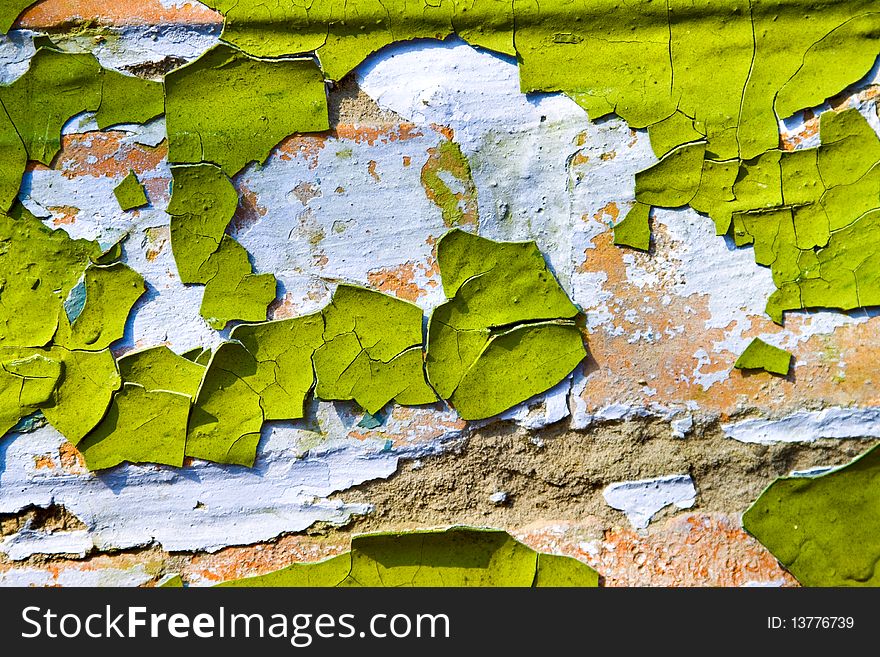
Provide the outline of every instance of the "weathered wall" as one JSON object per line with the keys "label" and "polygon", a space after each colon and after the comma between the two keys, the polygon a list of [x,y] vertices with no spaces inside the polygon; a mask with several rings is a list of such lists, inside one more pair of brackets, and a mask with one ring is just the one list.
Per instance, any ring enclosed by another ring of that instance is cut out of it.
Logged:
{"label": "weathered wall", "polygon": [[[521,94],[516,61],[451,39],[394,44],[374,55],[329,90],[330,132],[292,135],[277,145],[264,165],[251,165],[232,179],[240,199],[229,233],[248,251],[255,273],[272,273],[280,281],[269,319],[292,317],[324,307],[338,282],[363,284],[413,302],[427,312],[444,300],[434,246],[450,225],[430,172],[454,192],[458,222],[496,240],[535,240],[564,289],[584,313],[588,359],[558,386],[490,420],[467,422],[442,404],[410,408],[390,404],[374,427],[354,402],[309,401],[305,420],[265,424],[253,469],[189,460],[184,468],[126,464],[96,475],[86,468],[77,450],[45,422],[0,442],[0,584],[152,584],[172,572],[195,586],[266,572],[297,560],[311,561],[346,550],[352,532],[468,524],[504,528],[533,548],[575,556],[594,567],[609,585],[795,585],[795,580],[742,526],[741,514],[777,476],[846,463],[880,439],[880,402],[873,384],[880,345],[876,312],[819,310],[789,313],[780,327],[763,312],[774,286],[769,269],[756,265],[751,247],[736,248],[731,236],[717,237],[711,220],[691,209],[654,209],[650,252],[615,247],[612,228],[635,202],[634,175],[657,162],[646,133],[613,116],[590,122],[584,109],[564,94]],[[29,165],[18,198],[48,226],[108,245],[126,233],[123,261],[145,278],[148,291],[135,305],[114,355],[164,343],[176,352],[217,346],[230,332],[213,330],[198,313],[203,287],[181,284],[171,250],[167,208],[171,181],[163,119],[101,132],[88,115],[69,122],[53,166]],[[26,11],[0,45],[0,82],[10,83],[26,70],[35,34],[48,33],[61,48],[93,51],[103,66],[152,79],[195,58],[218,41],[223,17],[198,4],[177,0],[72,2],[45,0]],[[880,68],[822,105],[779,123],[783,151],[816,147],[820,113],[855,106],[879,134]],[[734,369],[735,361],[754,336],[791,351],[795,365],[786,377]],[[145,185],[149,206],[126,213],[119,209],[112,191],[131,169]],[[443,170],[436,153],[447,142],[455,142],[468,162],[470,177]]]}

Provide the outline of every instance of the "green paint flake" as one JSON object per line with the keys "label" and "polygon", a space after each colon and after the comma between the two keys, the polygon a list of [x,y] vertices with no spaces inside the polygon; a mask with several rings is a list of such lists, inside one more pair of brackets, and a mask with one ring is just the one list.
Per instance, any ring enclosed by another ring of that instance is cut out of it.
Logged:
{"label": "green paint flake", "polygon": [[114,393],[121,384],[114,360],[109,350],[96,352],[70,351],[59,346],[47,349],[0,347],[0,435],[11,429],[20,419],[40,409],[50,423],[72,443],[77,444],[103,417]]}
{"label": "green paint flake", "polygon": [[753,535],[805,586],[880,586],[880,545],[877,540],[880,530],[880,447],[874,447],[848,465],[818,476],[780,478],[770,485],[743,515],[743,527]]}
{"label": "green paint flake", "polygon": [[199,389],[189,420],[185,455],[216,462],[252,466],[256,456],[256,450],[264,417],[260,394],[252,389],[242,377],[255,375],[258,365],[253,356],[238,342],[228,342],[221,345],[213,354]]}
{"label": "green paint flake", "polygon": [[252,357],[243,368],[233,370],[237,376],[259,395],[261,406],[265,420],[292,420],[304,417],[304,403],[315,381],[312,363],[312,357],[316,349],[323,344],[324,320],[320,313],[258,324],[239,325],[232,331],[231,337],[240,342]]}
{"label": "green paint flake", "polygon": [[586,355],[583,338],[578,329],[569,322],[542,322],[520,326],[503,332],[494,332],[461,379],[449,400],[463,419],[480,419],[498,414],[535,395],[550,389],[570,374]]}
{"label": "green paint flake", "polygon": [[84,240],[73,240],[62,230],[51,230],[21,206],[17,204],[9,214],[0,212],[0,297],[4,310],[0,320],[0,345],[15,346],[43,346],[49,343],[55,334],[63,311],[63,303],[72,289],[77,285],[91,258],[99,255],[100,249],[95,243]]}
{"label": "green paint flake", "polygon": [[351,551],[320,562],[310,563],[295,563],[283,569],[259,576],[225,582],[220,587],[356,587],[363,586],[384,587],[411,586],[434,587],[508,587],[563,586],[595,587],[599,585],[597,572],[573,558],[539,553],[517,541],[504,531],[461,527],[447,529],[358,535],[352,538]]}
{"label": "green paint flake", "polygon": [[88,468],[93,471],[113,467],[124,462],[137,463],[154,463],[182,467],[185,447],[187,418],[190,407],[190,396],[166,391],[150,391],[136,384],[125,383],[120,391],[116,393],[105,417],[78,445]]}
{"label": "green paint flake", "polygon": [[706,151],[706,143],[699,143],[679,147],[669,153],[654,166],[636,174],[635,189],[636,199],[644,204],[668,207],[678,207],[686,205],[695,197],[700,185],[704,155]]}
{"label": "green paint flake", "polygon": [[176,354],[163,344],[139,351],[131,352],[118,359],[117,363],[123,382],[139,385],[149,392],[158,391],[168,391],[183,394],[195,399],[206,368],[181,356]]}
{"label": "green paint flake", "polygon": [[667,118],[648,126],[648,133],[653,151],[659,159],[678,146],[686,143],[705,140],[705,134],[699,132],[694,126],[694,120],[680,111],[676,111]]}
{"label": "green paint flake", "polygon": [[33,413],[39,408],[51,402],[53,393],[62,374],[63,364],[49,353],[31,349],[0,348],[0,437],[18,424],[19,420]]}
{"label": "green paint flake", "polygon": [[147,198],[143,187],[139,181],[134,171],[129,171],[128,175],[114,188],[113,192],[121,209],[125,211],[146,206],[149,202]]}
{"label": "green paint flake", "polygon": [[324,322],[323,343],[315,352],[313,358],[317,382],[315,394],[318,398],[328,400],[353,400],[373,415],[392,399],[403,405],[421,405],[437,401],[437,397],[425,381],[423,361],[422,311],[413,304],[376,291],[349,285],[339,285],[330,303],[323,311]]}
{"label": "green paint flake", "polygon": [[575,559],[564,556],[539,553],[537,560],[537,569],[534,587],[571,587],[594,588],[599,587],[599,576],[597,572]]}
{"label": "green paint flake", "polygon": [[224,235],[217,250],[200,270],[206,274],[205,290],[200,310],[201,315],[206,319],[209,325],[218,330],[223,329],[229,321],[238,320],[257,322],[266,320],[268,305],[275,299],[277,282],[273,274],[254,274],[246,250],[228,235]]}
{"label": "green paint flake", "polygon": [[58,331],[55,337],[55,342],[69,349],[92,351],[99,351],[108,347],[117,340],[123,337],[127,320],[132,307],[146,290],[143,277],[122,262],[107,266],[89,265],[84,272],[85,304],[73,322],[67,323],[67,314],[60,314]]}
{"label": "green paint flake", "polygon": [[156,588],[183,588],[184,584],[180,575],[175,573],[166,575],[156,583]]}
{"label": "green paint flake", "polygon": [[101,79],[102,67],[91,54],[68,54],[50,48],[42,47],[37,50],[26,73],[11,84],[0,88],[0,100],[23,142],[29,158],[48,166],[60,149],[61,129],[68,120],[81,112],[99,110],[102,94]]}
{"label": "green paint flake", "polygon": [[552,274],[534,242],[500,243],[459,230],[452,230],[438,242],[437,255],[444,291],[449,300],[433,311],[428,328],[427,369],[429,381],[441,397],[450,401],[464,419],[479,419],[492,416],[556,385],[576,367],[586,354],[580,332],[573,321],[578,312]]}
{"label": "green paint flake", "polygon": [[16,197],[27,159],[34,160],[49,166],[60,148],[61,129],[69,119],[83,112],[97,112],[98,126],[105,127],[112,123],[142,123],[163,113],[162,84],[125,76],[103,69],[92,54],[76,54],[60,52],[52,47],[39,47],[24,75],[9,85],[0,87],[0,195],[0,210],[8,210]]}
{"label": "green paint flake", "polygon": [[205,284],[210,278],[204,268],[210,257],[218,250],[226,229],[235,212],[238,202],[238,195],[230,180],[218,167],[208,164],[200,164],[192,166],[175,166],[171,168],[172,178],[172,194],[166,212],[171,215],[170,228],[172,249],[181,282]]}
{"label": "green paint flake", "polygon": [[7,34],[18,17],[29,7],[36,4],[38,0],[4,0],[3,6],[0,9],[0,34]]}
{"label": "green paint flake", "polygon": [[254,274],[246,250],[225,232],[238,204],[238,195],[228,176],[215,165],[204,164],[172,167],[172,195],[166,212],[171,215],[170,228],[172,248],[180,278],[185,283],[205,284],[201,313],[213,328],[220,330],[231,320],[258,322],[266,319],[267,306],[276,298],[276,280],[272,274]]}
{"label": "green paint flake", "polygon": [[22,177],[25,171],[28,158],[26,148],[11,119],[0,101],[0,212],[9,210],[17,198]]}
{"label": "green paint flake", "polygon": [[762,369],[768,372],[785,376],[789,372],[791,357],[789,352],[769,344],[758,338],[754,338],[735,362],[734,367],[738,369]]}
{"label": "green paint flake", "polygon": [[351,569],[351,552],[347,552],[322,561],[311,563],[295,563],[282,569],[262,575],[224,582],[216,586],[223,587],[247,588],[255,587],[336,587],[341,585],[349,576]]}
{"label": "green paint flake", "polygon": [[41,408],[50,424],[75,445],[101,420],[107,410],[114,392],[121,386],[121,380],[112,354],[108,349],[101,351],[69,351],[60,347],[55,347],[50,351],[51,356],[63,361],[63,375],[59,384],[54,392],[52,403]]}
{"label": "green paint flake", "polygon": [[429,158],[421,169],[420,180],[427,196],[441,211],[444,224],[449,227],[467,224],[477,224],[479,218],[476,186],[473,181],[469,163],[457,143],[450,141],[442,141],[438,147],[428,149]]}
{"label": "green paint flake", "polygon": [[151,81],[109,70],[104,70],[103,75],[102,100],[95,116],[99,129],[104,130],[112,126],[125,123],[144,123],[163,114],[165,109],[164,85],[160,82]]}
{"label": "green paint flake", "polygon": [[320,71],[311,59],[267,61],[254,59],[221,43],[193,62],[170,73],[165,77],[166,99],[166,115],[169,143],[169,160],[174,163],[214,163],[231,177],[251,162],[264,162],[275,145],[294,132],[314,132],[328,129],[326,92]]}
{"label": "green paint flake", "polygon": [[120,260],[123,255],[123,250],[122,246],[124,242],[128,237],[128,234],[125,234],[116,242],[108,246],[96,257],[91,258],[92,262],[97,265],[110,265]]}
{"label": "green paint flake", "polygon": [[614,244],[626,246],[644,251],[649,251],[651,233],[649,221],[650,217],[651,206],[637,202],[629,211],[622,221],[614,226]]}

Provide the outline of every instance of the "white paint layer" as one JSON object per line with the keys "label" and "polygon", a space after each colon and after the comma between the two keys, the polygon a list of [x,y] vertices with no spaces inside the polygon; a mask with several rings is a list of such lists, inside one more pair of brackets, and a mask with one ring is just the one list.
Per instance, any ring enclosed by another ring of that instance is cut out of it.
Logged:
{"label": "white paint layer", "polygon": [[398,457],[384,440],[326,440],[297,458],[297,445],[313,432],[282,425],[266,427],[254,469],[197,462],[183,469],[144,465],[124,465],[96,475],[78,467],[37,467],[38,455],[60,461],[58,450],[65,440],[48,425],[30,434],[14,435],[2,444],[3,468],[0,472],[0,513],[14,513],[29,506],[62,505],[86,525],[92,542],[98,549],[125,548],[157,543],[167,550],[215,550],[228,545],[265,541],[283,532],[302,531],[318,520],[342,524],[354,514],[368,513],[370,506],[326,499],[333,493],[372,479],[388,477],[396,470]]}
{"label": "white paint layer", "polygon": [[810,442],[823,438],[845,439],[862,438],[880,438],[880,407],[858,408],[833,407],[818,411],[799,411],[783,418],[775,419],[755,418],[721,425],[726,437],[746,443],[768,444],[781,443]]}
{"label": "white paint layer", "polygon": [[13,561],[23,560],[35,554],[69,554],[83,557],[94,547],[89,532],[85,530],[49,532],[25,528],[0,541],[0,551]]}
{"label": "white paint layer", "polygon": [[680,509],[690,508],[695,503],[696,491],[693,481],[689,475],[671,475],[651,479],[613,483],[607,487],[603,493],[606,503],[613,508],[623,511],[632,525],[638,529],[645,529],[655,514],[667,506],[673,505]]}

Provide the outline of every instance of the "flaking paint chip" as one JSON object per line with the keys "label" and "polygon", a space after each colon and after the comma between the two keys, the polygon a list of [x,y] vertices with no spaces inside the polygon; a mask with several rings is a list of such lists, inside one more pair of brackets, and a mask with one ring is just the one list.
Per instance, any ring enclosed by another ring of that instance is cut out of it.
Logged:
{"label": "flaking paint chip", "polygon": [[313,359],[317,380],[315,393],[318,398],[328,400],[353,400],[374,416],[384,405],[393,400],[403,405],[421,405],[437,401],[437,396],[425,380],[423,349],[423,313],[415,304],[372,290],[352,285],[338,285],[330,304],[323,310],[323,343],[315,351]]}
{"label": "flaking paint chip", "polygon": [[758,338],[754,338],[735,362],[734,368],[746,370],[762,369],[768,372],[784,376],[788,374],[792,355],[785,350],[769,344]]}
{"label": "flaking paint chip", "polygon": [[628,246],[643,251],[648,251],[650,247],[651,232],[649,223],[651,206],[637,202],[629,211],[622,221],[614,226],[614,244]]}
{"label": "flaking paint chip", "polygon": [[442,398],[447,399],[464,419],[479,419],[492,416],[556,385],[582,361],[586,354],[582,337],[573,320],[579,312],[554,277],[534,242],[510,243],[495,242],[458,229],[443,235],[437,246],[437,257],[447,301],[432,312],[428,328],[427,369],[429,381]]}
{"label": "flaking paint chip", "polygon": [[121,210],[126,211],[143,207],[149,203],[143,187],[139,181],[134,171],[129,171],[126,177],[115,187],[113,191]]}
{"label": "flaking paint chip", "polygon": [[114,397],[107,414],[97,426],[78,443],[78,448],[90,470],[106,469],[124,462],[143,463],[147,462],[182,467],[186,441],[186,419],[189,412],[191,398],[187,395],[161,390],[148,390],[136,384],[126,382],[123,387]]}
{"label": "flaking paint chip", "polygon": [[880,447],[874,447],[847,465],[817,476],[800,476],[780,478],[770,485],[743,515],[743,527],[755,537],[805,586],[880,586],[880,498]]}

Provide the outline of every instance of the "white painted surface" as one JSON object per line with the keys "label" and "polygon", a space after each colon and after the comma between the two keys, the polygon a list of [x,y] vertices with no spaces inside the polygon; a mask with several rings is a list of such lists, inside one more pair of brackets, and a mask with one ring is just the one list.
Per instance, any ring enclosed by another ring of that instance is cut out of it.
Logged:
{"label": "white painted surface", "polygon": [[94,547],[89,532],[85,530],[49,532],[24,528],[18,532],[5,537],[0,543],[0,551],[13,561],[19,561],[36,554],[56,555],[61,554],[83,557]]}
{"label": "white painted surface", "polygon": [[754,418],[721,425],[726,437],[742,442],[763,444],[809,442],[824,438],[844,439],[867,438],[880,438],[880,408],[875,407],[859,408],[832,407],[818,411],[799,411],[785,417],[774,419]]}
{"label": "white painted surface", "polygon": [[696,491],[693,481],[689,475],[671,475],[650,479],[613,483],[606,488],[603,495],[608,505],[624,513],[634,528],[645,530],[655,514],[667,507],[673,505],[679,509],[690,508],[695,503]]}

